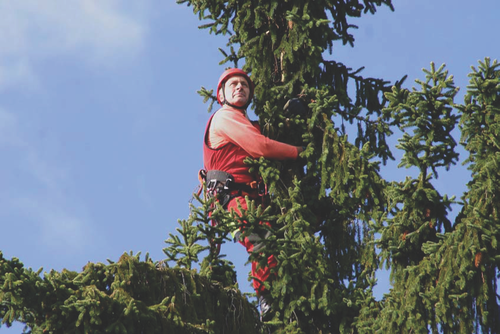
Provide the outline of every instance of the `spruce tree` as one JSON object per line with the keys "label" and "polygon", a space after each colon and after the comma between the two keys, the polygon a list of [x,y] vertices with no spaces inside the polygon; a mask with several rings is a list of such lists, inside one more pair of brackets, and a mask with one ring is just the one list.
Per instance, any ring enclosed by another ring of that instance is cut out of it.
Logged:
{"label": "spruce tree", "polygon": [[[270,213],[274,214],[274,232],[263,257],[272,254],[277,257],[276,279],[271,286],[275,319],[269,323],[278,332],[440,332],[498,332],[498,299],[496,293],[497,259],[495,194],[497,134],[494,129],[498,88],[497,64],[487,59],[472,74],[464,106],[453,101],[458,91],[444,65],[424,70],[425,79],[415,81],[421,89],[403,89],[403,80],[391,84],[381,79],[363,78],[361,71],[325,58],[336,41],[353,45],[349,18],[375,12],[379,5],[393,6],[390,1],[337,2],[315,1],[222,2],[215,1],[178,1],[190,5],[211,33],[228,35],[228,43],[221,64],[241,67],[250,73],[257,86],[253,108],[267,136],[296,145],[305,145],[306,149],[298,163],[283,163],[262,159],[248,162],[263,176],[270,188],[271,198]],[[469,161],[473,179],[468,186],[472,189],[459,200],[439,193],[433,184],[441,171],[449,171],[457,162],[456,142],[452,133],[460,119],[463,145],[472,153]],[[393,155],[394,148],[404,151],[399,168],[417,168],[419,176],[396,182],[388,182],[380,177],[379,170]],[[391,271],[392,290],[380,302],[372,296],[375,271],[383,264]],[[307,113],[295,114],[285,104],[291,99],[299,99],[307,108]],[[394,133],[402,133],[399,144],[390,149],[386,138]],[[453,223],[449,217],[451,205],[462,206],[462,211]],[[201,90],[208,101],[214,92]]]}
{"label": "spruce tree", "polygon": [[[247,158],[247,163],[264,178],[270,192],[267,208],[252,202],[240,218],[199,194],[190,215],[166,241],[165,261],[141,260],[139,255],[125,254],[116,262],[105,264],[87,264],[81,273],[65,271],[44,274],[24,268],[19,260],[0,257],[0,315],[3,323],[24,322],[33,333],[51,332],[184,333],[442,333],[500,333],[500,315],[497,292],[498,254],[499,125],[500,64],[487,58],[472,70],[463,105],[454,101],[458,90],[444,65],[437,68],[433,63],[415,83],[419,88],[406,89],[404,79],[394,83],[362,76],[362,71],[330,59],[334,41],[353,46],[351,18],[375,13],[381,5],[393,9],[391,0],[338,1],[320,0],[259,1],[177,0],[181,4],[190,6],[209,32],[229,37],[220,63],[248,70],[257,86],[252,107],[266,136],[306,148],[297,162],[284,162]],[[251,254],[249,260],[263,262],[271,253],[278,261],[270,285],[272,318],[262,324],[255,307],[237,287],[235,268],[224,256],[224,243],[230,240],[229,232],[240,219],[244,234],[267,227],[259,222],[270,222],[270,234],[263,254]],[[438,192],[434,184],[440,173],[452,171],[458,159],[453,131],[458,125],[462,135],[460,142],[470,154],[466,162],[473,176],[460,200]],[[416,169],[419,175],[399,181],[385,181],[379,173],[397,148],[403,152],[399,167]],[[381,301],[374,298],[375,274],[382,267],[390,271],[392,288]],[[202,88],[200,94],[213,105],[215,92]],[[449,212],[452,204],[461,208],[459,215],[452,221]],[[397,146],[391,147],[388,137],[401,133]],[[304,108],[292,108],[297,102]],[[213,227],[212,218],[220,222]]]}
{"label": "spruce tree", "polygon": [[[359,70],[353,70],[341,63],[323,58],[337,40],[352,46],[354,39],[350,32],[349,18],[375,12],[379,5],[393,6],[390,1],[378,1],[352,2],[348,4],[325,1],[277,1],[261,2],[181,1],[191,5],[200,18],[209,21],[204,27],[217,34],[227,34],[229,39],[223,62],[249,71],[257,87],[253,107],[266,136],[296,145],[307,147],[298,162],[286,163],[261,159],[248,162],[263,176],[271,194],[271,203],[266,211],[274,214],[272,234],[263,256],[252,254],[251,260],[265,259],[272,253],[277,259],[276,276],[270,286],[275,317],[267,324],[276,333],[330,333],[355,331],[360,311],[373,298],[371,293],[378,264],[374,241],[375,223],[382,220],[386,211],[386,184],[379,174],[379,165],[392,157],[385,137],[390,134],[390,116],[381,112],[384,102],[383,93],[391,91],[385,80],[361,77]],[[292,98],[304,105],[306,112],[296,113],[285,105]],[[347,137],[349,125],[354,125],[359,134],[351,142]],[[208,100],[214,92],[203,90],[202,93]],[[355,100],[348,95],[351,88],[355,90]],[[248,210],[247,215],[254,216],[253,210]]]}

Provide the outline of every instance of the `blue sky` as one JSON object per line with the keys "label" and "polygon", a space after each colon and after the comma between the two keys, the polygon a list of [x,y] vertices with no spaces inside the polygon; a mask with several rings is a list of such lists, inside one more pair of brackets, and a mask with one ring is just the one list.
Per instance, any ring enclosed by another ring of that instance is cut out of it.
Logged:
{"label": "blue sky", "polygon": [[[197,172],[202,166],[202,135],[208,116],[207,107],[196,92],[200,87],[213,88],[224,66],[217,65],[222,58],[217,48],[225,46],[226,38],[212,35],[197,28],[200,22],[189,7],[177,5],[172,1],[145,0],[140,2],[100,1],[95,0],[43,1],[0,1],[0,218],[1,230],[0,249],[6,258],[17,257],[28,267],[60,270],[64,268],[79,271],[89,261],[106,263],[106,259],[116,260],[122,253],[130,251],[148,253],[155,260],[163,259],[164,242],[177,226],[177,220],[188,218],[189,202],[198,183]],[[408,73],[407,87],[414,86],[414,79],[424,77],[421,70],[433,61],[439,66],[444,62],[461,90],[455,102],[462,102],[471,66],[488,56],[496,60],[500,52],[498,40],[500,1],[482,0],[473,3],[463,0],[395,1],[395,13],[384,7],[375,15],[352,21],[359,25],[354,48],[337,44],[329,59],[340,61],[353,68],[365,66],[364,75],[384,78],[393,82]],[[447,174],[442,170],[436,183],[441,193],[460,196],[469,177],[465,167],[457,166]],[[227,244],[222,249],[236,265],[242,290],[251,291],[247,278],[246,255],[242,246]],[[391,164],[382,171],[389,178],[399,180],[411,171],[399,171]],[[381,275],[378,294],[388,289],[387,277]],[[19,332],[20,326],[9,329],[2,327],[1,332]]]}

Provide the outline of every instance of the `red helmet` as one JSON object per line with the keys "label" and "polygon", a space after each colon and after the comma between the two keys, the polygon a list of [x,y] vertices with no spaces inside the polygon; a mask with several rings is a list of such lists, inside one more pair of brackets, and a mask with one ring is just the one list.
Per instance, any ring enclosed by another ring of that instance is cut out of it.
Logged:
{"label": "red helmet", "polygon": [[232,68],[225,70],[220,77],[218,82],[217,91],[217,100],[219,104],[223,105],[220,94],[220,90],[223,85],[230,77],[237,76],[244,76],[247,81],[249,85],[250,91],[249,97],[247,105],[248,105],[253,97],[255,85],[254,84],[246,72],[240,69],[235,68]]}

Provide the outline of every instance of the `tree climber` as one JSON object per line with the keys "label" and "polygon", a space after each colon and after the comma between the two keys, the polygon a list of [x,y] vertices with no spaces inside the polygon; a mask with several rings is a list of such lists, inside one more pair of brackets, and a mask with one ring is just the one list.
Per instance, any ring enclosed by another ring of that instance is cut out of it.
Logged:
{"label": "tree climber", "polygon": [[[228,211],[234,210],[240,216],[238,203],[243,210],[247,210],[246,196],[254,200],[259,198],[264,187],[258,175],[252,175],[249,171],[249,167],[243,162],[246,157],[282,160],[289,159],[297,159],[303,148],[272,140],[261,134],[260,128],[257,122],[251,122],[248,118],[246,111],[253,97],[254,91],[254,85],[247,73],[239,69],[233,68],[223,72],[219,80],[217,88],[217,100],[222,107],[214,113],[207,123],[204,138],[204,176],[209,196],[217,195],[220,204]],[[269,279],[270,269],[276,265],[276,259],[270,255],[267,267],[259,267],[257,262],[252,262],[251,274],[254,278],[253,284],[261,305],[261,313],[265,313],[269,306],[265,300],[266,291],[263,282]],[[249,253],[262,250],[263,243],[259,241],[260,237],[254,234],[242,238],[237,230],[233,235],[246,249]]]}

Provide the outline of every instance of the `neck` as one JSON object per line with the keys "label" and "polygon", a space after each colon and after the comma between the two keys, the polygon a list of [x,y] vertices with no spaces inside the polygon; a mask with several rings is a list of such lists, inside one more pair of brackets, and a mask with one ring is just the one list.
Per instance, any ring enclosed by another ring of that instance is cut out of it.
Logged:
{"label": "neck", "polygon": [[226,101],[225,103],[224,101],[224,105],[227,106],[231,107],[231,108],[240,110],[244,112],[246,111],[246,109],[247,105],[242,106],[238,106],[231,104],[230,103]]}
{"label": "neck", "polygon": [[240,112],[246,115],[246,109],[236,107],[228,104],[224,104],[221,108],[221,109],[232,110],[230,111]]}

